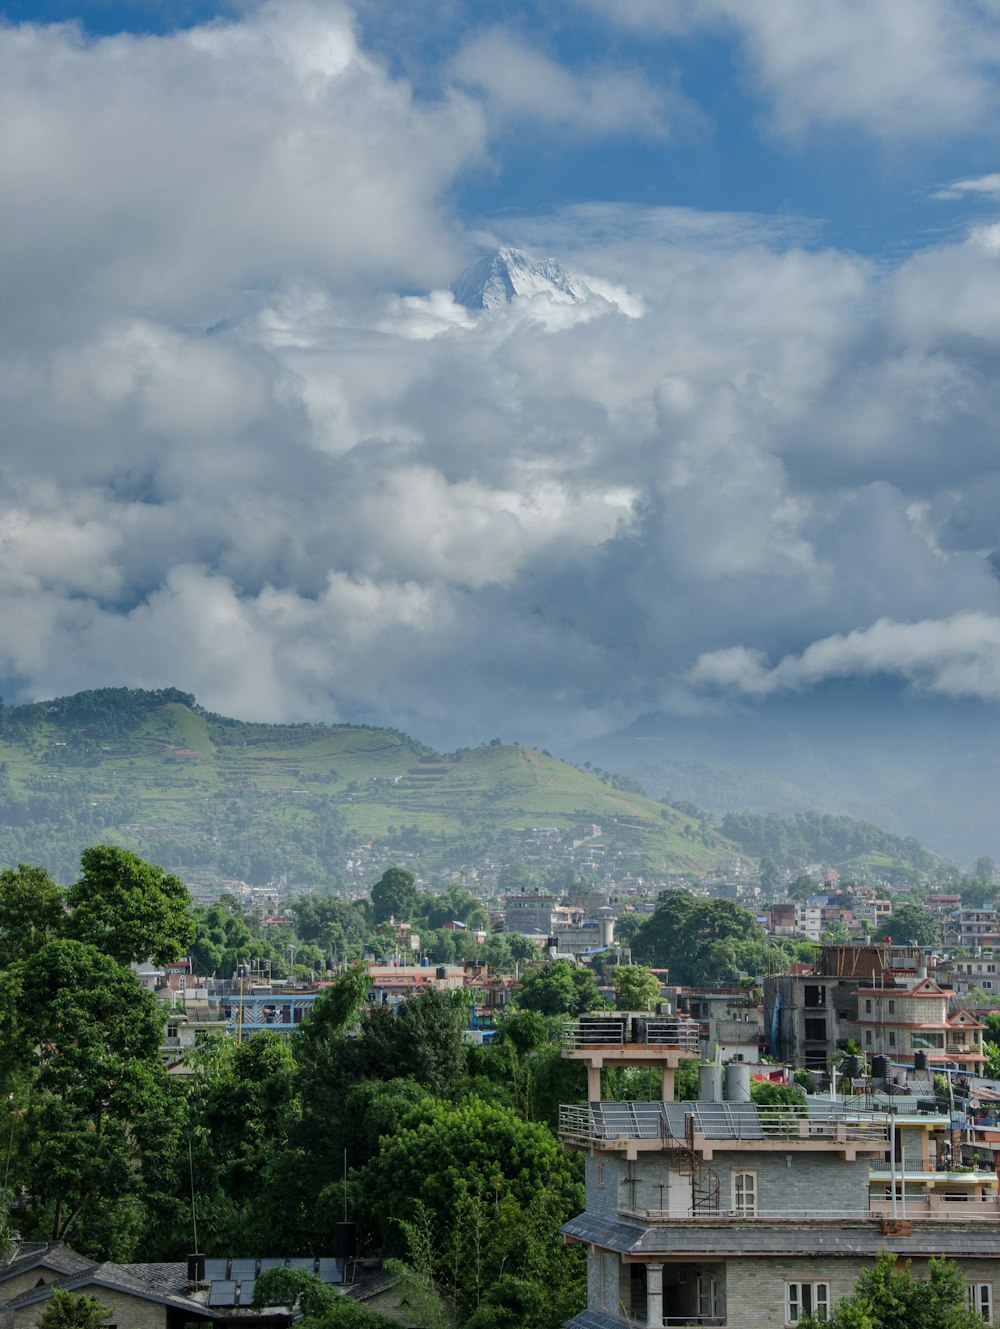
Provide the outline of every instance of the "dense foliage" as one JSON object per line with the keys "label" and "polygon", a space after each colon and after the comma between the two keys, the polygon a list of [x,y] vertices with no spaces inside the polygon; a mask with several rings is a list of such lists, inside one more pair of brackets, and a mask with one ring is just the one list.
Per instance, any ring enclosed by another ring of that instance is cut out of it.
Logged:
{"label": "dense foliage", "polygon": [[736,981],[741,974],[760,975],[778,962],[779,952],[770,942],[750,911],[736,902],[723,899],[704,899],[680,888],[663,893],[655,911],[635,933],[632,943],[633,955],[644,964],[668,968],[671,982],[687,985]]}
{"label": "dense foliage", "polygon": [[766,857],[783,867],[795,871],[805,864],[816,862],[844,865],[869,857],[877,856],[891,862],[908,865],[917,872],[930,873],[941,868],[941,861],[912,837],[901,838],[879,828],[847,817],[810,811],[797,814],[793,819],[773,813],[726,812],[719,824],[719,829],[726,838],[736,842],[745,852],[759,858]]}
{"label": "dense foliage", "polygon": [[[364,964],[349,966],[333,980],[303,1026],[285,1034],[263,1032],[243,1042],[217,1035],[197,1051],[194,1075],[168,1077],[162,1062],[163,1009],[128,966],[134,957],[172,956],[189,941],[202,964],[243,962],[245,949],[273,945],[230,899],[196,911],[161,870],[114,846],[88,850],[78,884],[64,891],[39,869],[25,866],[0,875],[0,1101],[8,1104],[12,1209],[25,1239],[63,1239],[91,1257],[123,1261],[179,1259],[191,1248],[192,1189],[201,1249],[240,1256],[330,1250],[346,1203],[367,1248],[397,1257],[415,1324],[485,1328],[515,1323],[530,1329],[553,1329],[583,1306],[584,1256],[559,1238],[559,1225],[583,1206],[580,1159],[563,1153],[551,1129],[561,1101],[579,1101],[585,1094],[583,1071],[559,1056],[558,1019],[527,1008],[510,1012],[492,1045],[467,1044],[468,995],[428,989],[394,1010],[366,1007],[370,981]],[[308,1329],[385,1329],[383,1318],[306,1281],[264,1293],[298,1304]],[[381,935],[366,905],[331,907],[304,900],[296,913],[316,941],[296,940],[299,947],[376,941]],[[90,1329],[93,1306],[56,1297],[50,1304],[51,1329]],[[571,985],[576,1005],[597,994],[589,970]],[[468,907],[458,888],[444,904],[449,913]],[[430,902],[414,890],[413,913],[429,910]]]}

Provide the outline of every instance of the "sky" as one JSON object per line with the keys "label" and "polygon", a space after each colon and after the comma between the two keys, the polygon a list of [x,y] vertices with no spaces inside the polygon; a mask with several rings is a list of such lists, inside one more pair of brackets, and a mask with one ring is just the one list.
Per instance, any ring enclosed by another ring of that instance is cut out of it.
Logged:
{"label": "sky", "polygon": [[[386,3],[13,0],[0,27],[0,623],[0,690],[8,703],[105,686],[184,687],[209,709],[247,719],[393,724],[441,747],[499,737],[555,746],[613,729],[648,711],[685,714],[863,679],[925,697],[1000,701],[1000,379],[1000,0],[612,0]],[[538,296],[472,314],[447,289],[467,264],[500,244],[556,260],[599,294],[576,305]]]}

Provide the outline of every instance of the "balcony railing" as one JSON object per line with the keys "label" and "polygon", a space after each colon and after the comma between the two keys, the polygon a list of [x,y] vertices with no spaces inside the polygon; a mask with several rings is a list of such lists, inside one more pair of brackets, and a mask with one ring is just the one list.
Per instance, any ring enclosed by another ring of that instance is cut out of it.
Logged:
{"label": "balcony railing", "polygon": [[678,1050],[697,1056],[700,1049],[699,1025],[696,1020],[674,1017],[618,1016],[583,1016],[563,1027],[562,1042],[564,1050],[609,1049],[623,1049],[629,1046]]}

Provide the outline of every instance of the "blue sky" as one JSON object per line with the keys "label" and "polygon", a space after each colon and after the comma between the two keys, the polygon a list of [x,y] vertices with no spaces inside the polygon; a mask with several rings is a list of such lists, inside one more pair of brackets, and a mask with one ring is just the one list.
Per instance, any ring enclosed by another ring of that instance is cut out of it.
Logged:
{"label": "blue sky", "polygon": [[[855,683],[994,707],[1000,696],[1000,478],[995,421],[1000,417],[1000,10],[994,0],[829,0],[818,10],[790,0],[566,0],[565,4],[279,0],[217,8],[166,0],[138,5],[10,4],[0,35],[0,264],[0,410],[7,425],[0,481],[0,685],[8,701],[110,684],[185,687],[214,710],[267,719],[331,718],[397,724],[443,745],[502,735],[567,744],[657,710],[686,715]],[[583,295],[571,302],[540,286],[501,309],[475,314],[455,303],[448,286],[468,263],[501,242],[562,263]]]}
{"label": "blue sky", "polygon": [[[600,6],[508,3],[489,7],[443,0],[406,14],[387,14],[385,5],[370,3],[358,7],[357,20],[365,43],[413,86],[417,95],[437,97],[455,51],[477,31],[503,27],[582,78],[597,64],[642,74],[651,87],[667,88],[689,100],[691,116],[662,138],[619,132],[609,136],[540,135],[529,121],[509,126],[494,147],[491,163],[456,180],[453,198],[468,219],[522,211],[541,212],[585,197],[647,205],[791,215],[816,221],[815,241],[893,259],[924,245],[936,232],[963,225],[992,210],[969,196],[943,204],[932,195],[950,180],[988,176],[996,168],[996,136],[987,120],[945,132],[881,133],[878,123],[836,116],[812,126],[807,137],[789,139],[770,124],[771,109],[738,25],[707,21],[677,32],[613,24]],[[71,0],[16,0],[2,8],[9,23],[77,23],[93,37],[119,33],[162,34],[203,23],[234,21],[247,6],[180,0],[79,4]],[[990,7],[971,4],[956,7],[984,16],[983,29],[996,41],[998,20],[988,21]]]}

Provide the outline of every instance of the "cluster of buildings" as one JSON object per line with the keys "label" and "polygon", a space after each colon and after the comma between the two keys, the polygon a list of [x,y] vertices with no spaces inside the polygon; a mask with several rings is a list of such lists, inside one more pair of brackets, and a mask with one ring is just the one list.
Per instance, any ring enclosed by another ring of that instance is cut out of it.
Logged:
{"label": "cluster of buildings", "polygon": [[[675,1076],[682,1063],[704,1049],[703,1020],[736,1020],[747,1006],[724,1010],[705,995],[688,994],[690,1014],[656,1019],[626,1014],[581,1017],[564,1032],[564,1056],[585,1063],[589,1101],[561,1108],[559,1133],[566,1147],[585,1154],[586,1208],[563,1227],[565,1239],[585,1245],[588,1259],[588,1307],[569,1322],[569,1329],[710,1325],[754,1329],[796,1325],[808,1313],[824,1318],[883,1250],[911,1262],[915,1277],[926,1276],[930,1258],[944,1254],[957,1261],[970,1306],[991,1322],[1000,1288],[1000,1185],[991,1147],[1000,1151],[1000,1116],[987,1111],[980,1128],[969,1127],[967,1114],[942,1104],[920,1053],[938,1066],[976,1068],[980,1059],[981,1025],[950,1018],[944,993],[928,978],[890,964],[889,953],[860,955],[853,973],[845,946],[800,982],[781,979],[771,999],[794,990],[797,1024],[807,1010],[847,1018],[862,1031],[908,1034],[897,1062],[844,1064],[840,1087],[808,1094],[804,1104],[757,1105],[751,1097],[752,1062],[702,1061],[697,1100],[674,1101]],[[608,1101],[602,1090],[611,1066],[639,1066],[657,1071],[662,1094],[651,1102]],[[943,1034],[942,1046],[924,1049],[916,1034]]]}

